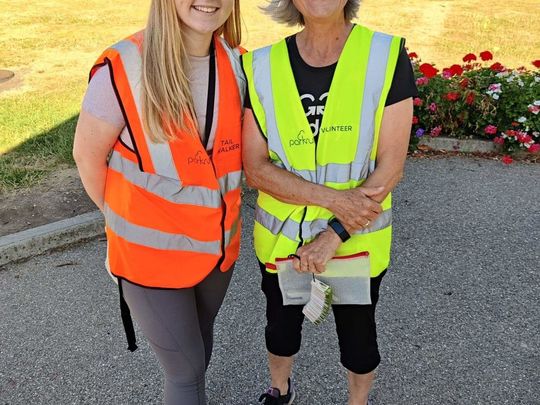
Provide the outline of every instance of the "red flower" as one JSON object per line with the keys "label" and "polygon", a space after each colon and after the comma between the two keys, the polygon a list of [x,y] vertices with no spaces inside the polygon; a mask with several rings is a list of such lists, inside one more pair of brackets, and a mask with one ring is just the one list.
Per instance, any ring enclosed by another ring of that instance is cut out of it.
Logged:
{"label": "red flower", "polygon": [[422,106],[423,104],[423,103],[422,99],[421,99],[417,97],[415,97],[413,101],[413,105],[416,106]]}
{"label": "red flower", "polygon": [[465,78],[460,81],[460,87],[464,89],[468,87],[469,83],[470,83],[468,78]]}
{"label": "red flower", "polygon": [[469,53],[463,57],[463,61],[467,63],[468,62],[472,61],[476,61],[477,59],[476,55]]}
{"label": "red flower", "polygon": [[452,75],[456,75],[458,76],[462,75],[464,71],[462,67],[460,65],[454,64],[449,69],[452,74]]}
{"label": "red flower", "polygon": [[531,145],[528,149],[528,151],[532,153],[536,153],[540,151],[540,144],[535,144]]}
{"label": "red flower", "polygon": [[540,69],[540,60],[534,60],[536,61],[532,61],[532,63],[535,67]]}
{"label": "red flower", "polygon": [[518,134],[518,132],[514,130],[508,130],[504,133],[509,137],[516,137]]}
{"label": "red flower", "polygon": [[416,52],[412,52],[408,54],[409,58],[412,59],[417,59],[418,57],[417,53]]}
{"label": "red flower", "polygon": [[493,57],[492,53],[488,51],[485,51],[480,53],[480,56],[483,61],[488,61],[493,59]]}
{"label": "red flower", "polygon": [[504,66],[501,63],[497,62],[490,66],[491,71],[500,72],[505,70]]}
{"label": "red flower", "polygon": [[519,127],[520,125],[520,123],[514,121],[515,122],[513,122],[510,124],[514,127]]}
{"label": "red flower", "polygon": [[493,135],[497,133],[497,127],[493,125],[489,125],[485,127],[484,131],[486,134]]}
{"label": "red flower", "polygon": [[456,101],[460,99],[460,93],[456,92],[449,92],[444,96],[447,100],[452,101]]}
{"label": "red flower", "polygon": [[473,92],[469,92],[467,95],[465,100],[466,104],[471,105],[474,103],[475,99],[475,93]]}
{"label": "red flower", "polygon": [[503,145],[505,141],[504,142],[504,138],[500,137],[495,137],[493,140],[494,143],[501,145]]}
{"label": "red flower", "polygon": [[420,72],[422,72],[423,75],[428,78],[432,78],[432,77],[436,76],[439,71],[432,65],[427,63],[423,63],[419,68]]}
{"label": "red flower", "polygon": [[517,135],[517,139],[519,143],[528,143],[532,141],[532,140],[531,136],[525,133],[520,133]]}
{"label": "red flower", "polygon": [[513,161],[512,157],[508,155],[504,155],[501,160],[502,160],[503,163],[507,165],[511,164]]}
{"label": "red flower", "polygon": [[412,124],[414,125],[418,124],[419,120],[417,116],[413,116],[412,120]]}

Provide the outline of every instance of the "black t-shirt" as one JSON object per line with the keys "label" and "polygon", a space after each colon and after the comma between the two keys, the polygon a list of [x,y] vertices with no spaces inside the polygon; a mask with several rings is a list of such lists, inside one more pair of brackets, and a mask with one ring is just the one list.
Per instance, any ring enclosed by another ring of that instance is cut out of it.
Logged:
{"label": "black t-shirt", "polygon": [[[302,58],[297,47],[296,34],[286,38],[289,57],[297,88],[300,95],[305,112],[315,137],[317,137],[327,98],[337,63],[323,67],[315,67],[308,65]],[[388,106],[409,98],[418,96],[417,90],[412,66],[405,47],[403,39],[402,44],[402,48],[399,55],[393,79],[385,105]],[[248,97],[246,97],[246,108],[251,108],[251,104]]]}

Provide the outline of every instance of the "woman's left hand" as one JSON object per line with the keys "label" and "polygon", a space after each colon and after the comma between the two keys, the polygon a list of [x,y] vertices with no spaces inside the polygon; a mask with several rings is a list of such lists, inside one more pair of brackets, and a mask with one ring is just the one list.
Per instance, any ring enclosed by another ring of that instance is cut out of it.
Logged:
{"label": "woman's left hand", "polygon": [[306,273],[320,274],[324,272],[326,264],[335,254],[336,251],[342,242],[340,238],[331,228],[322,232],[310,243],[301,247],[297,250],[296,255],[300,257],[300,260],[295,257],[293,264],[296,271]]}

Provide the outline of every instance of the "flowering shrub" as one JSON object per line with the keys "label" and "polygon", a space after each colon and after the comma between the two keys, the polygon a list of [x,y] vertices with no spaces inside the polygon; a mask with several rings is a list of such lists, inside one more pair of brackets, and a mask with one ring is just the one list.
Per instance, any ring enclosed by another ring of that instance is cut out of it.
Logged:
{"label": "flowering shrub", "polygon": [[510,69],[497,62],[493,63],[493,54],[487,50],[477,56],[471,53],[464,56],[462,64],[455,64],[441,71],[431,64],[423,63],[415,52],[409,54],[414,69],[419,95],[414,101],[413,134],[412,143],[416,144],[419,138],[425,136],[437,137],[441,135],[459,138],[479,138],[488,139],[503,146],[505,151],[527,150],[531,152],[540,152],[540,70],[540,59],[531,63],[536,69],[530,70],[524,67]]}

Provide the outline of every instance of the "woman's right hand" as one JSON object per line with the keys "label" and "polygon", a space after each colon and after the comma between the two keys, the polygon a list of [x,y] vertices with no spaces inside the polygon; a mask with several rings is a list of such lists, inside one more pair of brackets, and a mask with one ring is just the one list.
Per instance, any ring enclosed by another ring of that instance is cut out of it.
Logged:
{"label": "woman's right hand", "polygon": [[378,195],[384,190],[384,187],[358,187],[358,188],[347,190],[336,190],[335,196],[327,208],[331,211],[347,230],[350,233],[369,227],[383,211],[381,205],[370,197]]}

